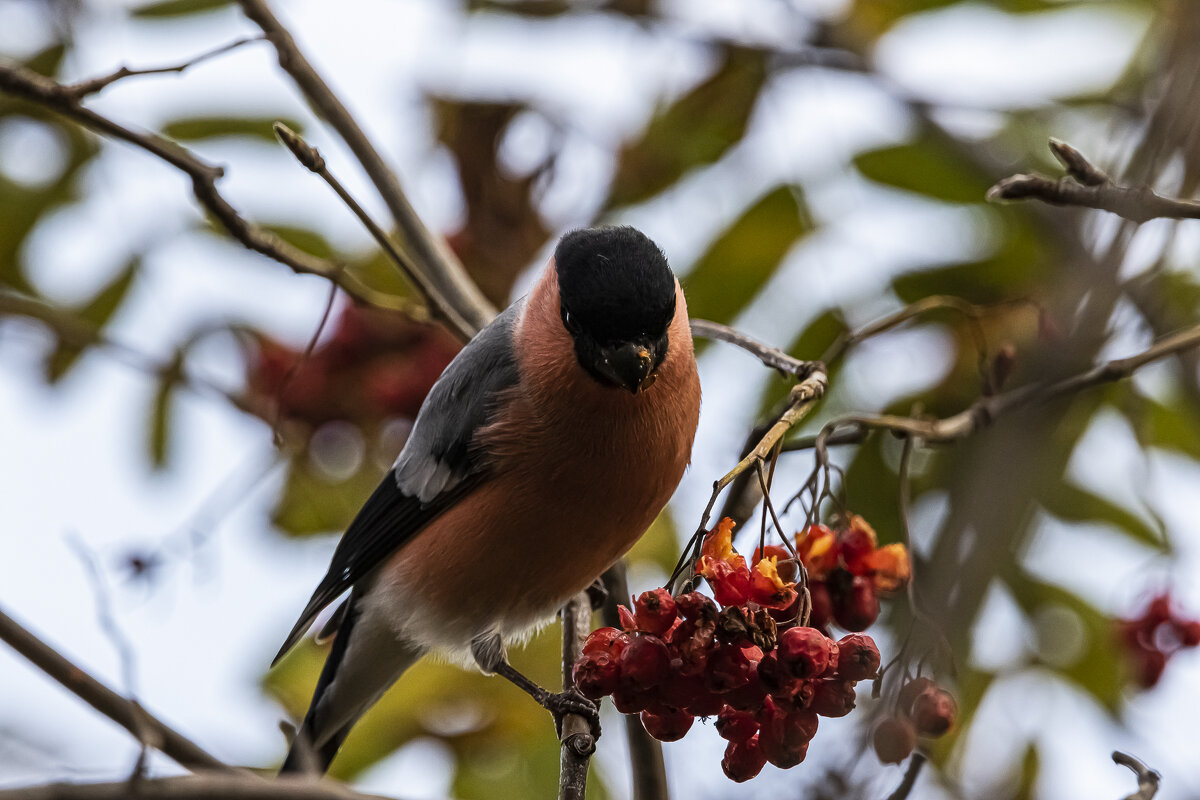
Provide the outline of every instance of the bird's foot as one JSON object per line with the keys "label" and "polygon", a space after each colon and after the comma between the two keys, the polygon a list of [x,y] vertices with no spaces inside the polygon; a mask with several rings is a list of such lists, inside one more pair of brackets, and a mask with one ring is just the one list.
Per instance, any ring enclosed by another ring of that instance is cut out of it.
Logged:
{"label": "bird's foot", "polygon": [[587,721],[591,735],[598,740],[601,732],[598,704],[584,696],[573,688],[560,693],[546,693],[544,697],[539,699],[540,704],[550,712],[554,719],[557,733],[562,737],[564,718],[569,715],[578,715]]}

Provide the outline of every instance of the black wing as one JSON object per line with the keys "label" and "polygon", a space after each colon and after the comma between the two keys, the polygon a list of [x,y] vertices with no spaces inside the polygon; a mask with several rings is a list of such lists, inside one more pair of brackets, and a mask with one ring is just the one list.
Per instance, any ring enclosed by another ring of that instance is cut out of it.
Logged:
{"label": "black wing", "polygon": [[396,462],[352,522],[336,548],[328,570],[272,663],[275,664],[303,635],[318,613],[474,488],[485,476],[485,466],[472,446],[476,432],[487,423],[497,407],[497,396],[519,380],[512,338],[522,303],[514,303],[465,346],[431,389],[415,421],[412,432]]}

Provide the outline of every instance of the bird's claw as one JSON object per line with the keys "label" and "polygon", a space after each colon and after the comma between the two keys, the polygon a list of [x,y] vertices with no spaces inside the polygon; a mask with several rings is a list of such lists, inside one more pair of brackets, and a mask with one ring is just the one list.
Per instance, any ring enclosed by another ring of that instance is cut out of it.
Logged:
{"label": "bird's claw", "polygon": [[599,739],[601,730],[598,705],[573,688],[563,692],[554,694],[548,694],[542,702],[543,707],[551,713],[555,721],[556,731],[561,739],[564,717],[573,714],[583,717],[588,723],[593,738]]}

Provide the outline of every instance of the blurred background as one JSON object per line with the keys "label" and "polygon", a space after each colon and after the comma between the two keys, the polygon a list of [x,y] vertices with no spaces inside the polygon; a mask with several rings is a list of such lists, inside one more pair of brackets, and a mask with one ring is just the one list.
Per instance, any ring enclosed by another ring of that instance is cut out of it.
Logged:
{"label": "blurred background", "polygon": [[[851,347],[831,364],[831,393],[799,435],[851,410],[951,415],[976,399],[998,351],[1016,354],[1008,387],[1072,374],[1200,319],[1199,235],[1193,224],[1158,220],[1136,228],[1094,211],[983,202],[988,186],[1015,171],[1059,172],[1045,145],[1049,135],[1066,139],[1119,179],[1189,197],[1200,177],[1200,6],[1185,0],[410,0],[289,1],[276,11],[395,168],[422,219],[446,238],[489,298],[500,307],[521,294],[563,230],[604,221],[636,224],[664,248],[687,290],[692,315],[729,323],[800,358],[820,358],[846,332],[931,295],[955,295],[985,308],[976,325],[944,308]],[[449,332],[402,314],[362,308],[338,293],[318,338],[331,287],[240,247],[199,210],[184,175],[136,148],[99,138],[34,105],[0,94],[0,607],[225,761],[261,767],[277,763],[286,747],[278,722],[304,712],[324,652],[309,640],[269,674],[269,661],[325,567],[339,533],[395,456],[425,392],[460,345]],[[1161,671],[1119,641],[1116,619],[1136,617],[1151,597],[1168,594],[1180,619],[1200,609],[1200,379],[1194,354],[1142,369],[1135,378],[1004,419],[970,440],[918,451],[913,463],[911,523],[920,598],[954,655],[936,653],[928,630],[909,646],[960,698],[959,729],[934,747],[914,797],[1115,798],[1134,790],[1131,774],[1108,761],[1114,747],[1131,751],[1164,774],[1162,799],[1200,795],[1193,745],[1200,661],[1184,648]],[[85,100],[91,108],[135,128],[161,132],[227,169],[219,189],[242,214],[400,303],[408,290],[352,216],[273,139],[274,119],[299,129],[378,220],[386,211],[343,144],[308,108],[264,41],[250,41],[176,74],[127,77]],[[544,713],[507,683],[424,662],[355,728],[332,772],[364,789],[410,798],[549,798],[557,785],[558,746]],[[170,66],[260,32],[227,0],[168,0],[147,5],[96,0],[0,0],[0,55],[67,84],[129,68]],[[0,787],[125,776],[138,756],[136,742],[4,648],[0,648]],[[713,344],[700,349],[704,404],[693,465],[672,504],[631,555],[630,586],[636,593],[664,582],[716,479],[735,463],[747,432],[789,385],[740,351]],[[804,764],[735,786],[719,773],[724,742],[702,724],[664,751],[676,797],[885,797],[904,770],[880,765],[866,744],[877,706],[863,686],[855,713],[824,722]],[[877,433],[858,446],[834,448],[841,495],[890,542],[901,538],[897,438]],[[627,757],[615,712],[608,706],[588,796],[629,797]],[[516,655],[515,664],[545,684],[557,681],[557,626]],[[797,490],[813,465],[811,450],[784,454],[775,483],[779,501]],[[887,661],[911,623],[899,601],[872,628]],[[156,756],[156,773],[179,770]]]}

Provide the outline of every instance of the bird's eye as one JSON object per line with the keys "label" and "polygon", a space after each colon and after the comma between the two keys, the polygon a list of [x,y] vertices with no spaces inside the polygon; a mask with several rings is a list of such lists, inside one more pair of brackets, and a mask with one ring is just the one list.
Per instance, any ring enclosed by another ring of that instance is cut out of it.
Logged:
{"label": "bird's eye", "polygon": [[562,319],[563,317],[564,326],[570,331],[574,333],[578,333],[580,329],[575,317],[567,310],[563,308]]}

